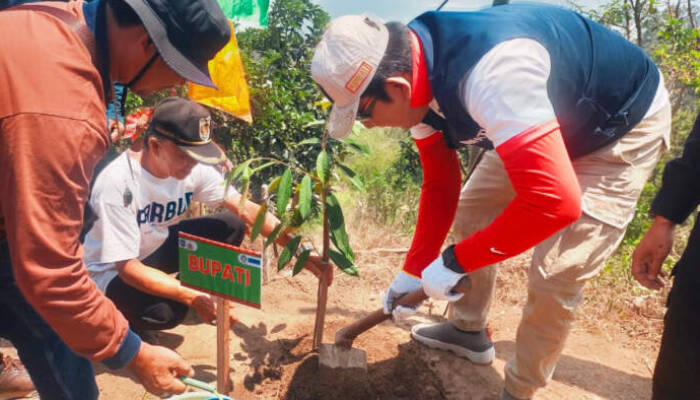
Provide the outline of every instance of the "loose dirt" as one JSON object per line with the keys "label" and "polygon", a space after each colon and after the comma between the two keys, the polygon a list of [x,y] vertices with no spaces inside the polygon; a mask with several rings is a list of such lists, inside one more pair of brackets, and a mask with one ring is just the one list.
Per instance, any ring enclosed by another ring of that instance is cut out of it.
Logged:
{"label": "loose dirt", "polygon": [[[322,399],[340,400],[351,399],[497,399],[502,386],[505,362],[514,354],[516,332],[525,296],[526,257],[519,257],[506,263],[499,272],[498,285],[490,316],[490,327],[496,350],[496,359],[490,366],[477,366],[453,355],[426,348],[410,340],[410,325],[421,322],[442,320],[445,303],[428,301],[420,309],[418,315],[405,325],[385,322],[357,338],[353,346],[367,351],[368,369],[366,373],[359,371],[332,371],[319,367],[317,354],[311,349],[316,293],[316,279],[307,271],[293,278],[286,273],[272,272],[269,281],[263,288],[263,310],[235,306],[233,312],[239,321],[231,327],[231,377],[234,388],[231,396],[238,400],[253,399],[285,399],[289,400]],[[639,325],[630,319],[607,318],[599,303],[584,304],[550,384],[536,395],[536,399],[609,399],[634,400],[650,398],[651,373],[655,360],[661,323],[658,315]],[[378,251],[370,249],[405,247],[410,241],[389,242],[386,234],[363,238],[363,243],[372,243],[371,247],[354,245],[357,250],[361,278],[353,278],[338,272],[329,292],[328,313],[326,318],[325,341],[330,343],[336,330],[379,307],[382,293],[391,281],[405,254],[399,251]],[[209,382],[216,381],[216,327],[202,324],[191,314],[183,325],[161,334],[160,343],[177,351],[194,366],[197,379]],[[102,400],[143,399],[144,391],[126,370],[110,371],[96,364],[96,372]],[[0,344],[0,351],[13,352],[6,344]],[[630,333],[629,323],[640,327]]]}

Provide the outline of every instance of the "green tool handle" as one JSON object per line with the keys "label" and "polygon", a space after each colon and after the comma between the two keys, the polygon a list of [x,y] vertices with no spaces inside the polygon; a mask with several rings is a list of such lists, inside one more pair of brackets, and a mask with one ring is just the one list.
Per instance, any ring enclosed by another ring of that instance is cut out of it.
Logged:
{"label": "green tool handle", "polygon": [[213,393],[216,393],[216,389],[215,387],[211,385],[193,378],[187,377],[180,377],[179,379],[185,384],[189,386]]}

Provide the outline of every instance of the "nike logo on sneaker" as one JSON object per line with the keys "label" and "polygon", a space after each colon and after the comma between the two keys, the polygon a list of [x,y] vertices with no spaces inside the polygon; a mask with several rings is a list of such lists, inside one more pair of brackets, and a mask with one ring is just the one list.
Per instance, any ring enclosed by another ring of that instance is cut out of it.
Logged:
{"label": "nike logo on sneaker", "polygon": [[493,253],[499,255],[506,255],[506,253],[498,250],[494,247],[491,247],[490,250]]}

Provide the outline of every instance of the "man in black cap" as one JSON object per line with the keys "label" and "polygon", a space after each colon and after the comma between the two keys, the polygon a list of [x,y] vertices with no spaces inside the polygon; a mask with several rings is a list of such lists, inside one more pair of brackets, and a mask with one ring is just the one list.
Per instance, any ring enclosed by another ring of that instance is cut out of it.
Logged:
{"label": "man in black cap", "polygon": [[138,94],[147,94],[164,87],[189,81],[212,86],[206,62],[231,38],[229,25],[215,0],[96,0],[89,2],[37,2],[0,10],[0,85],[0,255],[0,336],[10,339],[27,368],[42,399],[96,399],[98,393],[90,360],[101,361],[111,368],[128,366],[149,391],[157,394],[182,392],[186,389],[176,376],[194,374],[192,368],[177,354],[168,349],[143,343],[129,328],[127,320],[90,280],[82,261],[83,251],[79,242],[83,211],[93,167],[110,145],[105,115],[105,104],[111,101],[112,83],[121,82]]}
{"label": "man in black cap", "polygon": [[[88,204],[95,217],[94,223],[88,230],[83,244],[85,252],[84,263],[96,284],[127,318],[131,327],[145,340],[158,340],[152,331],[171,329],[183,321],[189,308],[193,309],[205,323],[210,323],[216,319],[215,306],[209,295],[181,285],[180,281],[169,275],[178,271],[178,232],[184,232],[237,246],[242,242],[247,226],[253,224],[260,206],[248,200],[241,206],[241,195],[234,189],[226,190],[225,179],[215,166],[225,160],[223,152],[210,138],[210,114],[203,106],[188,100],[172,97],[162,101],[156,108],[146,133],[143,150],[139,152],[126,151],[106,166],[95,179]],[[228,210],[200,217],[185,219],[185,214],[192,201],[202,202],[214,208],[222,205]],[[261,230],[262,236],[268,236],[280,222],[273,215],[267,214]],[[306,266],[312,271],[320,271],[320,258],[312,256]],[[283,246],[291,239],[286,235],[280,235],[276,241]]]}

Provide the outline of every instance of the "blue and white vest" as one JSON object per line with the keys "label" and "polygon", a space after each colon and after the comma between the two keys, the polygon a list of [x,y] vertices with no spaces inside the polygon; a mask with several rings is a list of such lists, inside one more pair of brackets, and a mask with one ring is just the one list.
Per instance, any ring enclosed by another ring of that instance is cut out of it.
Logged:
{"label": "blue and white vest", "polygon": [[470,69],[490,50],[501,42],[517,38],[533,39],[543,45],[550,54],[551,70],[547,88],[569,155],[573,158],[587,154],[617,140],[641,121],[654,98],[660,79],[658,69],[644,51],[618,34],[575,12],[554,6],[526,4],[509,4],[473,12],[426,12],[410,22],[409,26],[417,35],[422,44],[432,91],[446,120],[442,127],[448,146],[456,148],[464,141],[476,138],[480,128],[466,110],[460,97],[460,84]]}

